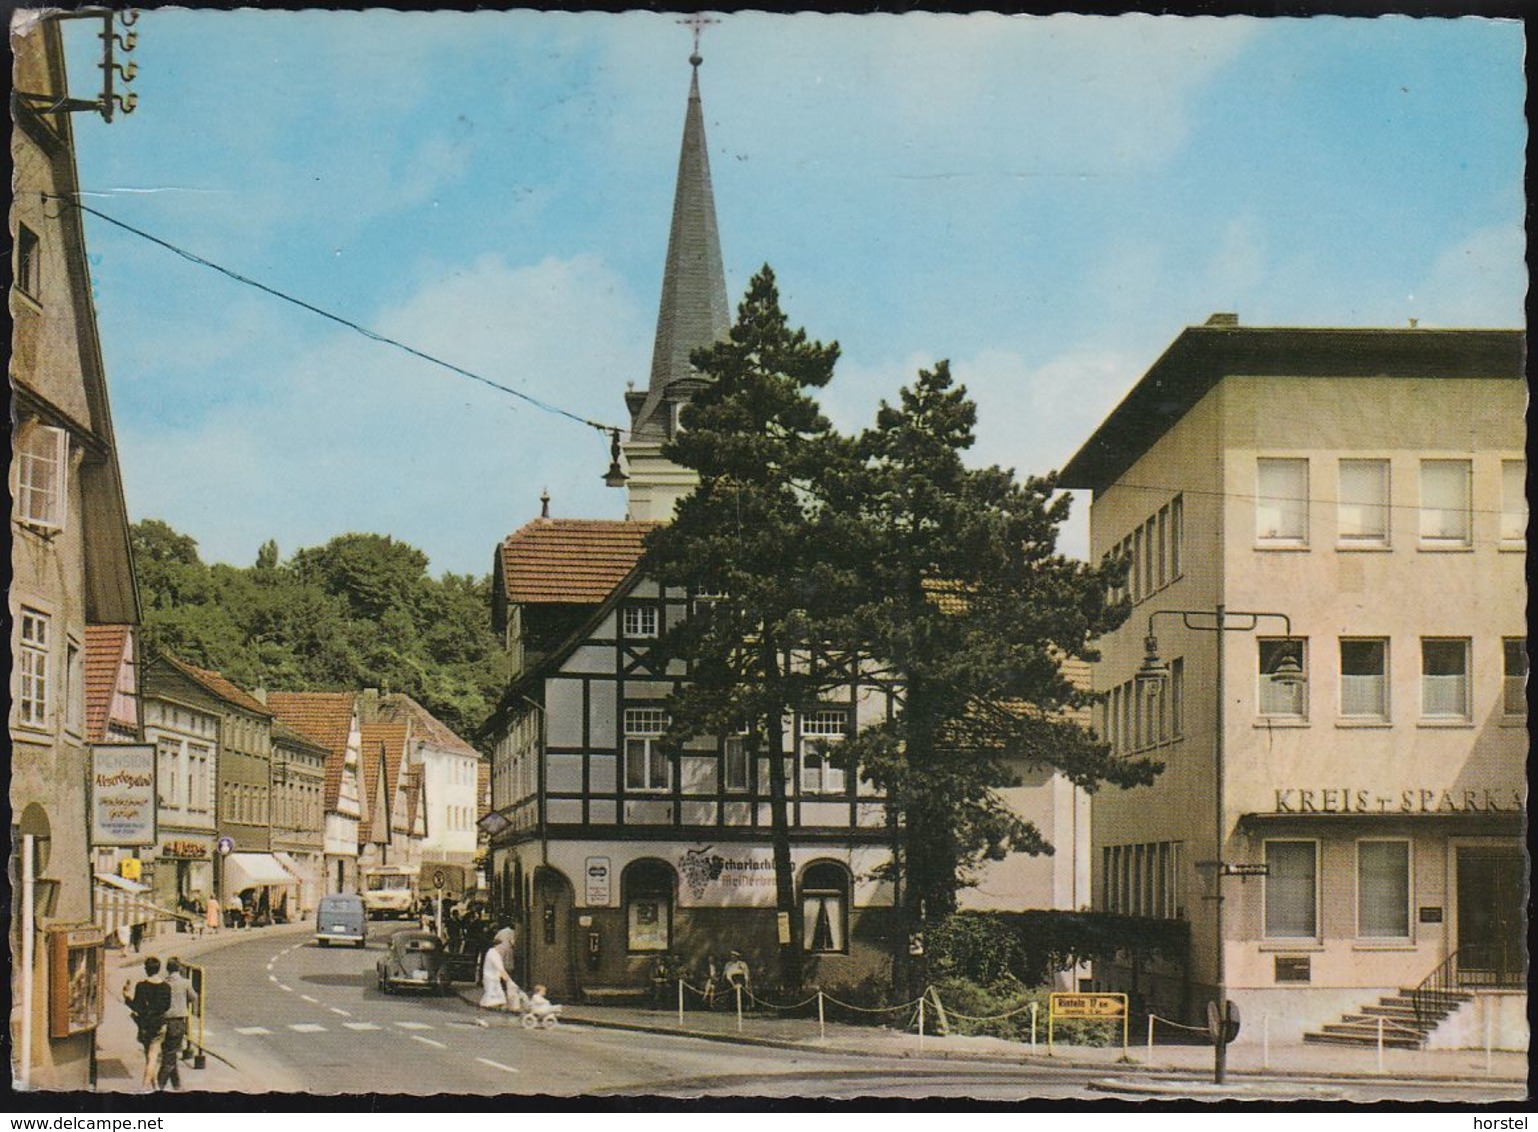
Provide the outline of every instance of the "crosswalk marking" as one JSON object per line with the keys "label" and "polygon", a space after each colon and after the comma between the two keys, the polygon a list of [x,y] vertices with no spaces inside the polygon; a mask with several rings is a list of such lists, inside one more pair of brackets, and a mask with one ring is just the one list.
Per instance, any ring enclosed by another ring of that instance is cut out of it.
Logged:
{"label": "crosswalk marking", "polygon": [[300,1023],[298,1024],[291,1024],[288,1028],[294,1032],[303,1033],[311,1033],[326,1032],[326,1027],[312,1023]]}
{"label": "crosswalk marking", "polygon": [[409,1030],[430,1030],[434,1028],[431,1024],[413,1021],[398,1021],[394,1024],[401,1028]]}
{"label": "crosswalk marking", "polygon": [[476,1060],[484,1064],[503,1071],[511,1073],[518,1073],[521,1071],[514,1067],[508,1066],[490,1059],[482,1057],[477,1057]]}
{"label": "crosswalk marking", "polygon": [[343,1022],[344,1027],[356,1031],[377,1031],[381,1029],[379,1025],[369,1022]]}
{"label": "crosswalk marking", "polygon": [[266,1035],[271,1033],[270,1029],[260,1026],[250,1026],[248,1027],[236,1027],[235,1032],[244,1036],[261,1035]]}
{"label": "crosswalk marking", "polygon": [[448,1045],[434,1039],[415,1034],[411,1036],[413,1040],[442,1049],[446,1049]]}
{"label": "crosswalk marking", "polygon": [[350,1012],[344,1009],[333,1006],[327,1008],[332,1012],[345,1017],[349,1017],[351,1016]]}
{"label": "crosswalk marking", "polygon": [[286,985],[279,983],[278,985],[280,989],[286,992],[292,993],[292,988]]}
{"label": "crosswalk marking", "polygon": [[319,1000],[309,995],[301,994],[300,997],[305,1001],[315,1004],[319,1004]]}
{"label": "crosswalk marking", "polygon": [[278,981],[277,977],[273,975],[268,976],[270,982],[277,983]]}

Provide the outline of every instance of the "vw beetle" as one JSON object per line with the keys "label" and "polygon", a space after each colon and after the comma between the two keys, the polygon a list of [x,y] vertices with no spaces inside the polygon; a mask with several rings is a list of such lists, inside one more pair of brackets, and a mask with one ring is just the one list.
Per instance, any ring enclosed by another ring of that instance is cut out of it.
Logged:
{"label": "vw beetle", "polygon": [[377,983],[380,992],[391,993],[398,989],[410,989],[447,995],[451,989],[448,955],[441,940],[432,932],[409,930],[395,933],[389,939],[385,955],[376,963]]}

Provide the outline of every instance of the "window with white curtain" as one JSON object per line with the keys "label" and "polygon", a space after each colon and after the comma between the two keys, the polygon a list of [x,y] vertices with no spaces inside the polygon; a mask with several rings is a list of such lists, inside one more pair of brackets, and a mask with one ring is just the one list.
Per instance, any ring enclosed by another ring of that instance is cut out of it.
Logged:
{"label": "window with white curtain", "polygon": [[1449,460],[1438,459],[1421,461],[1420,537],[1423,543],[1435,546],[1468,546],[1471,542],[1472,516],[1471,461],[1467,460]]}
{"label": "window with white curtain", "polygon": [[1387,546],[1390,539],[1390,464],[1385,459],[1342,459],[1339,464],[1338,537],[1343,546]]}
{"label": "window with white curtain", "polygon": [[838,953],[847,950],[847,914],[849,902],[849,872],[837,863],[819,862],[807,866],[802,879],[803,925],[803,946],[805,951],[815,953]]}
{"label": "window with white curtain", "polygon": [[1263,544],[1305,546],[1308,541],[1308,460],[1300,458],[1261,458],[1257,462],[1256,513],[1256,539]]}
{"label": "window with white curtain", "polygon": [[1527,712],[1525,687],[1528,673],[1528,658],[1525,638],[1504,638],[1503,643],[1503,714],[1509,717],[1525,716]]}
{"label": "window with white curtain", "polygon": [[1402,840],[1365,840],[1358,842],[1357,883],[1357,932],[1360,937],[1408,939],[1410,895],[1409,842]]}
{"label": "window with white curtain", "polygon": [[1388,719],[1388,640],[1379,638],[1341,638],[1340,643],[1340,712],[1343,717],[1379,720]]}
{"label": "window with white curtain", "polygon": [[1469,680],[1469,640],[1465,638],[1422,638],[1422,715],[1431,718],[1470,719]]}
{"label": "window with white curtain", "polygon": [[1307,660],[1306,639],[1298,637],[1285,638],[1259,638],[1259,677],[1258,707],[1261,715],[1303,718],[1307,716]]}
{"label": "window with white curtain", "polygon": [[628,790],[666,790],[670,785],[669,763],[663,750],[661,740],[667,726],[667,715],[662,709],[646,708],[627,708],[624,715],[625,733],[625,783]]}
{"label": "window with white curtain", "polygon": [[813,794],[831,794],[842,793],[846,790],[847,780],[845,769],[834,762],[833,748],[845,739],[848,725],[848,715],[845,709],[823,709],[808,713],[801,721],[801,739],[799,751],[801,792]]}
{"label": "window with white curtain", "polygon": [[1267,841],[1265,845],[1266,875],[1264,879],[1264,931],[1268,938],[1317,938],[1317,876],[1316,871],[1317,843],[1312,841]]}

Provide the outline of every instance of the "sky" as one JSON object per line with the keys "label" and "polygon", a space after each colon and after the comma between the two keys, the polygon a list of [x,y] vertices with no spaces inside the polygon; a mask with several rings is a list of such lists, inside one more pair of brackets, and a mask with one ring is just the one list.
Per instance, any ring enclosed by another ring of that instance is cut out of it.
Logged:
{"label": "sky", "polygon": [[[700,80],[728,292],[733,309],[760,265],[774,267],[789,321],[843,351],[822,406],[839,428],[857,431],[921,369],[945,358],[980,406],[973,462],[1040,474],[1061,466],[1183,328],[1222,310],[1253,326],[1524,326],[1522,26],[1490,19],[735,14],[704,31]],[[84,203],[242,275],[584,418],[625,426],[624,388],[647,385],[689,77],[690,34],[673,16],[642,13],[225,11],[145,10],[138,19],[134,114],[74,117]],[[603,486],[608,440],[593,429],[370,340],[87,215],[89,257],[130,517],[162,519],[197,540],[205,560],[248,565],[269,538],[285,556],[351,530],[392,534],[426,551],[434,572],[486,573],[499,540],[538,514],[544,489],[556,517],[623,518],[625,493]],[[69,25],[71,94],[91,98],[99,84],[92,22]],[[1060,547],[1084,554],[1088,499],[1077,498]]]}

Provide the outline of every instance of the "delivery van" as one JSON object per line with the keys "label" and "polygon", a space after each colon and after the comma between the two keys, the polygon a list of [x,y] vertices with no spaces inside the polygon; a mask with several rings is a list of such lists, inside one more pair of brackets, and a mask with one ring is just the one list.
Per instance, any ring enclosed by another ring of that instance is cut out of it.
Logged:
{"label": "delivery van", "polygon": [[324,947],[332,943],[350,943],[359,948],[365,947],[367,918],[362,898],[354,894],[334,894],[322,897],[318,907],[316,925],[316,938],[319,945]]}

